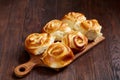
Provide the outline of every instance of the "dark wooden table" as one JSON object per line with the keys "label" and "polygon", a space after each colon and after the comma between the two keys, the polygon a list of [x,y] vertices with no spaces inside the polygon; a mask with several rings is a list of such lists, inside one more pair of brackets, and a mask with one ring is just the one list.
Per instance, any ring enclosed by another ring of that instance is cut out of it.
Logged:
{"label": "dark wooden table", "polygon": [[[0,80],[120,80],[120,1],[118,0],[0,0]],[[33,69],[30,74],[29,74],[23,78],[18,78],[14,76],[13,70],[16,66],[25,62],[29,60],[29,56],[27,52],[24,49],[24,41],[26,37],[27,36],[32,33],[36,32],[40,32],[43,26],[49,21],[53,19],[61,19],[63,15],[71,11],[73,11],[80,12],[86,15],[87,19],[93,19],[93,18],[97,19],[102,26],[102,31],[104,35],[107,39],[89,51],[84,55],[80,57],[67,67],[61,71],[57,72],[51,69],[39,67]]]}

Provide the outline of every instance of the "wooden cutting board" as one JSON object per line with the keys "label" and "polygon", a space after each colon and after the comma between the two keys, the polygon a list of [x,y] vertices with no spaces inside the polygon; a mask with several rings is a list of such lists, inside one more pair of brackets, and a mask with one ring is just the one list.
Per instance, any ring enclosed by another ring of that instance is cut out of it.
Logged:
{"label": "wooden cutting board", "polygon": [[[14,70],[15,75],[19,77],[22,77],[29,73],[33,68],[34,67],[39,66],[48,67],[48,66],[44,64],[42,60],[41,61],[42,56],[40,55],[34,56],[36,55],[30,55],[31,57],[29,61],[23,64],[17,66]],[[97,38],[95,38],[97,39],[93,42],[88,43],[87,47],[81,52],[80,52],[76,54],[75,55],[74,60],[72,62],[79,57],[92,48],[99,43],[105,39],[106,38],[102,36]],[[58,70],[58,69],[57,68],[57,70]]]}

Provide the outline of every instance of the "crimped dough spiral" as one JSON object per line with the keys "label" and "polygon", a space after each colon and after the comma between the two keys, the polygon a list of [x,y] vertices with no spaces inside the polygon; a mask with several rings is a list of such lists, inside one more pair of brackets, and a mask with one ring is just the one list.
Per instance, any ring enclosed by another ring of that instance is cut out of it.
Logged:
{"label": "crimped dough spiral", "polygon": [[52,43],[54,44],[50,45],[48,49],[44,52],[42,60],[43,60],[44,64],[45,64],[50,67],[53,68],[60,68],[64,67],[72,62],[72,61],[74,57],[74,55],[70,48],[62,43],[58,42],[55,42],[57,43]]}
{"label": "crimped dough spiral", "polygon": [[78,31],[82,32],[85,36],[86,34],[86,37],[90,40],[95,40],[97,37],[102,35],[101,31],[102,27],[101,26],[96,19],[92,19],[90,20],[86,20],[81,23],[79,29],[78,27]]}
{"label": "crimped dough spiral", "polygon": [[88,43],[88,38],[87,40],[86,36],[84,36],[81,32],[75,31],[74,32],[67,34],[63,37],[62,42],[63,43],[68,46],[74,50],[78,51],[82,51],[85,47],[86,49],[86,47]]}
{"label": "crimped dough spiral", "polygon": [[55,36],[56,40],[55,38],[56,41],[61,41],[61,38],[67,33],[71,32],[71,28],[69,27],[67,23],[63,23],[62,21],[58,20],[52,20],[49,22],[44,26],[42,31],[48,33],[49,33],[54,36]]}
{"label": "crimped dough spiral", "polygon": [[69,27],[70,26],[72,30],[76,30],[81,22],[85,21],[86,19],[86,18],[82,13],[74,12],[70,12],[64,16],[62,20],[63,22],[68,23]]}
{"label": "crimped dough spiral", "polygon": [[54,41],[54,37],[49,34],[45,33],[40,33],[42,34],[36,33],[32,33],[34,34],[31,34],[26,38],[25,43],[25,47],[28,52],[35,55],[38,55],[44,52]]}

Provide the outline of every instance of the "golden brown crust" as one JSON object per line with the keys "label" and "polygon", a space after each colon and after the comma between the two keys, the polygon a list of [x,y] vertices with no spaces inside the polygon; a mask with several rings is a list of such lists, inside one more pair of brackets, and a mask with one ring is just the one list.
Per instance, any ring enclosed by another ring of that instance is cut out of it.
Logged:
{"label": "golden brown crust", "polygon": [[55,31],[59,30],[60,27],[62,23],[60,20],[52,20],[48,22],[43,28],[43,32],[51,33]]}
{"label": "golden brown crust", "polygon": [[71,29],[76,30],[77,26],[79,26],[79,24],[85,20],[86,20],[86,18],[82,13],[74,12],[70,12],[64,16],[62,20],[63,22],[68,23],[71,28]]}
{"label": "golden brown crust", "polygon": [[100,31],[101,27],[97,20],[96,19],[92,19],[90,20],[86,20],[81,23],[81,25],[84,29],[89,30],[93,30]]}
{"label": "golden brown crust", "polygon": [[63,36],[67,33],[71,32],[71,28],[69,27],[67,23],[63,23],[62,21],[58,20],[52,20],[49,22],[44,26],[42,31],[48,33],[49,33],[54,36],[56,37],[56,41],[60,41]]}
{"label": "golden brown crust", "polygon": [[86,36],[87,36],[88,40],[94,40],[98,37],[102,35],[101,30],[102,27],[101,26],[96,19],[88,20],[86,20],[86,17],[81,13],[74,12],[70,12],[64,16],[62,20],[63,22],[68,23],[68,24],[72,30],[77,31],[79,31]]}
{"label": "golden brown crust", "polygon": [[82,21],[86,20],[86,18],[82,13],[74,12],[70,12],[64,16],[63,19],[65,18],[66,19],[73,21],[74,22],[79,21],[83,22]]}
{"label": "golden brown crust", "polygon": [[73,49],[78,51],[82,51],[85,47],[86,49],[87,43],[88,45],[88,40],[82,33],[75,31],[74,32],[67,34],[63,37],[62,42],[63,43]]}
{"label": "golden brown crust", "polygon": [[25,43],[25,47],[28,52],[32,54],[37,55],[43,53],[46,48],[54,42],[54,37],[49,34],[45,33],[40,33],[42,34],[36,33],[32,33],[34,34],[31,34],[26,38]]}
{"label": "golden brown crust", "polygon": [[80,28],[79,30],[85,35],[86,35],[89,40],[95,40],[97,37],[102,35],[101,31],[102,27],[101,26],[96,19],[91,19],[93,20],[86,20],[81,23]]}
{"label": "golden brown crust", "polygon": [[74,54],[73,53],[69,47],[59,42],[55,42],[57,43],[52,43],[54,44],[50,45],[48,49],[44,52],[43,57],[42,59],[44,63],[48,66],[52,68],[60,68],[64,67],[72,62],[73,58],[74,58]]}

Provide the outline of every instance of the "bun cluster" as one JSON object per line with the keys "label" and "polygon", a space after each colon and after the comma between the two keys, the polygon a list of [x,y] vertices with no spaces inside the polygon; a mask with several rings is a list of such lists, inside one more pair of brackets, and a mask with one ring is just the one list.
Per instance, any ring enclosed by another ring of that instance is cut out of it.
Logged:
{"label": "bun cluster", "polygon": [[50,21],[43,27],[42,32],[43,33],[33,33],[29,35],[28,36],[25,41],[25,47],[28,52],[33,55],[42,55],[42,60],[46,66],[53,68],[60,68],[64,67],[69,64],[71,63],[74,58],[75,53],[74,55],[73,51],[78,51],[80,52],[84,50],[88,44],[88,41],[94,41],[97,37],[102,36],[101,30],[102,28],[101,26],[96,19],[87,20],[84,14],[76,12],[70,12],[64,16],[63,17],[61,20],[55,19]]}

